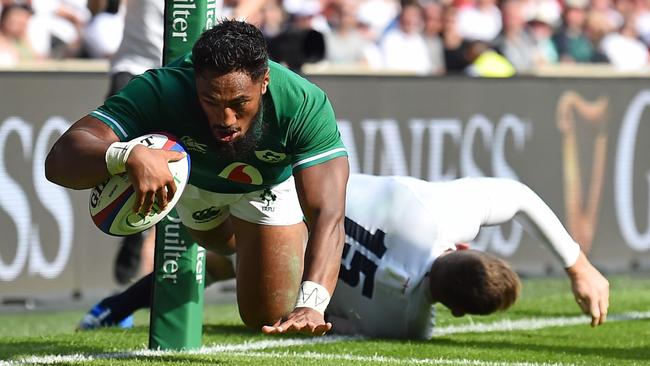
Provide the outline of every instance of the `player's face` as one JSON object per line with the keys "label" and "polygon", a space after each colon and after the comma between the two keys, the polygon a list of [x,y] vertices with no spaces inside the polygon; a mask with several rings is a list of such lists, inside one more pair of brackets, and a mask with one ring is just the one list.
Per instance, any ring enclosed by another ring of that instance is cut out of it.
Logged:
{"label": "player's face", "polygon": [[226,145],[233,144],[247,135],[254,127],[261,114],[262,97],[266,92],[269,80],[268,72],[259,80],[252,80],[248,74],[240,71],[236,71],[223,75],[219,75],[209,72],[197,76],[196,85],[200,104],[207,117],[211,133],[217,145]]}

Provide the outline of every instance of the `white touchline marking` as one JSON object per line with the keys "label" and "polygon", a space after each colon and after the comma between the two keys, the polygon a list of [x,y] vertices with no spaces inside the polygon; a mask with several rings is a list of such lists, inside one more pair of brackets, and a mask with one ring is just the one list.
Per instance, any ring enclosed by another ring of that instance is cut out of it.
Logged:
{"label": "white touchline marking", "polygon": [[193,354],[208,355],[222,353],[232,353],[267,349],[272,348],[286,347],[319,344],[324,344],[363,339],[360,337],[336,336],[327,336],[329,337],[290,339],[282,339],[244,342],[239,344],[219,344],[211,346],[205,346],[195,350],[181,351],[150,350],[148,349],[110,353],[90,354],[54,355],[26,357],[16,361],[0,361],[0,366],[43,364],[74,363],[87,362],[95,360],[112,359],[121,359],[139,357],[158,357],[166,355],[183,354]]}
{"label": "white touchline marking", "polygon": [[317,360],[336,360],[358,362],[387,363],[393,364],[418,365],[458,365],[481,366],[569,366],[575,364],[557,363],[514,362],[502,361],[489,361],[465,359],[423,358],[400,358],[376,355],[371,356],[332,354],[319,353],[310,351],[300,353],[296,352],[238,352],[228,353],[232,356],[258,358],[281,357]]}
{"label": "white touchline marking", "polygon": [[[303,352],[279,352],[235,351],[226,351],[228,345],[221,345],[220,351],[211,346],[212,352],[207,352],[207,349],[188,353],[205,355],[216,354],[223,354],[234,357],[255,358],[270,358],[283,357],[297,359],[326,360],[335,360],[355,362],[365,362],[416,365],[457,365],[480,366],[570,366],[574,364],[558,363],[515,362],[501,361],[488,361],[465,359],[423,358],[403,358],[375,355],[370,356],[320,353],[311,351]],[[183,354],[182,352],[151,351],[147,350],[142,352],[138,351],[110,354],[101,354],[94,356],[75,355],[35,357],[26,358],[18,362],[0,362],[0,365],[50,364],[67,363],[82,363],[105,359],[116,359],[134,357],[159,357],[164,355]],[[314,343],[331,343],[329,342],[310,342]]]}
{"label": "white touchline marking", "polygon": [[[383,362],[405,364],[454,364],[474,366],[562,366],[570,364],[552,363],[540,363],[472,360],[466,359],[436,359],[396,358],[376,355],[372,356],[362,356],[318,353],[312,352],[250,352],[268,349],[361,340],[367,339],[359,336],[329,336],[317,338],[292,338],[245,342],[238,344],[217,344],[183,352],[173,351],[150,350],[146,349],[111,353],[59,355],[34,356],[26,357],[13,361],[0,361],[0,366],[8,366],[44,364],[80,363],[96,360],[133,358],[138,357],[159,357],[164,355],[189,354],[209,355],[222,353],[240,357],[268,357],[285,354],[293,357],[315,359],[326,359],[363,362]],[[531,330],[552,327],[569,326],[579,324],[588,324],[589,318],[584,315],[574,317],[540,318],[532,318],[513,320],[503,320],[490,323],[483,323],[435,328],[433,336],[438,336],[462,333],[474,333],[519,330]],[[608,322],[646,319],[650,318],[650,311],[644,312],[630,312],[608,316]]]}
{"label": "white touchline marking", "polygon": [[[532,318],[512,320],[506,319],[490,323],[480,323],[434,328],[434,337],[460,333],[477,333],[520,330],[534,330],[549,327],[568,326],[582,324],[586,325],[590,323],[590,318],[586,316],[576,316],[572,317],[542,318]],[[637,320],[650,318],[650,311],[645,312],[631,312],[615,315],[608,316],[607,321]]]}
{"label": "white touchline marking", "polygon": [[236,352],[243,351],[260,350],[272,348],[319,344],[324,344],[349,341],[365,339],[363,337],[353,336],[326,336],[328,337],[312,338],[286,339],[268,340],[247,342],[240,344],[220,344],[201,347],[200,349],[187,351],[187,353],[196,354],[212,354],[222,352]]}

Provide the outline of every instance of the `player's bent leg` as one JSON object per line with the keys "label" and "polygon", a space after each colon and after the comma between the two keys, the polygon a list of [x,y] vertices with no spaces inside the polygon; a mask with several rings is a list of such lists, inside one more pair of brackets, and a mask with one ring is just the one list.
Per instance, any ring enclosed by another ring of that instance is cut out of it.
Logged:
{"label": "player's bent leg", "polygon": [[233,235],[230,219],[230,212],[228,206],[242,197],[240,194],[222,194],[206,191],[197,187],[192,185],[187,185],[176,208],[176,209],[184,226],[192,237],[202,246],[208,250],[224,255],[229,255],[235,252],[235,239]]}
{"label": "player's bent leg", "polygon": [[241,318],[248,327],[259,330],[263,325],[270,325],[279,320],[293,310],[302,276],[304,248],[307,240],[307,230],[304,223],[282,226],[274,226],[254,224],[243,220],[232,217],[233,227],[237,241],[236,275],[237,281],[237,299]]}
{"label": "player's bent leg", "polygon": [[230,217],[216,227],[212,229],[204,231],[205,230],[195,230],[186,226],[187,231],[198,244],[208,250],[221,255],[230,255],[235,253],[235,237],[233,233]]}
{"label": "player's bent leg", "polygon": [[236,244],[237,253],[236,268],[238,303],[242,319],[248,326],[259,329],[264,325],[270,325],[289,313],[293,308],[302,276],[303,256],[307,235],[306,227],[302,221],[303,216],[297,196],[294,180],[291,176],[285,181],[275,186],[243,194],[223,194],[206,191],[191,185],[187,186],[177,206],[177,211],[183,223],[195,239],[208,250],[223,254],[229,254]]}
{"label": "player's bent leg", "polygon": [[235,264],[234,262],[235,256],[226,256],[210,251],[206,252],[206,271],[208,275],[209,281],[206,281],[206,287],[215,282],[229,280],[235,278]]}

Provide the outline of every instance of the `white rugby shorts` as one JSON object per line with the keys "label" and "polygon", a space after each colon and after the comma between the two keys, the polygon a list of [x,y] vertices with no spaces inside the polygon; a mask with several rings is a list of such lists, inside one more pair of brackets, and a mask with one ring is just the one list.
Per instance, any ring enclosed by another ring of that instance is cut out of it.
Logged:
{"label": "white rugby shorts", "polygon": [[181,220],[185,226],[198,231],[207,231],[216,227],[225,221],[231,214],[238,218],[251,223],[266,225],[292,225],[303,221],[303,215],[298,199],[293,176],[279,184],[270,188],[243,194],[234,194],[216,193],[204,190],[192,185],[187,185],[176,207]]}

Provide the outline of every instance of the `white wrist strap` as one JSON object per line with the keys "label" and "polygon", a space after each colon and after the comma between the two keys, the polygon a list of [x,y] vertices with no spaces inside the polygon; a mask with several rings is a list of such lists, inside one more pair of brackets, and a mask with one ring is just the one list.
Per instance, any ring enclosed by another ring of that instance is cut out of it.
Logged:
{"label": "white wrist strap", "polygon": [[303,281],[300,287],[295,307],[306,307],[311,308],[317,311],[323,315],[330,301],[330,295],[327,289],[320,284],[310,281]]}
{"label": "white wrist strap", "polygon": [[128,158],[130,153],[135,146],[139,144],[137,141],[131,141],[129,142],[115,142],[110,145],[107,150],[105,156],[106,165],[108,170],[111,175],[115,175],[120,174],[126,172],[126,162]]}

